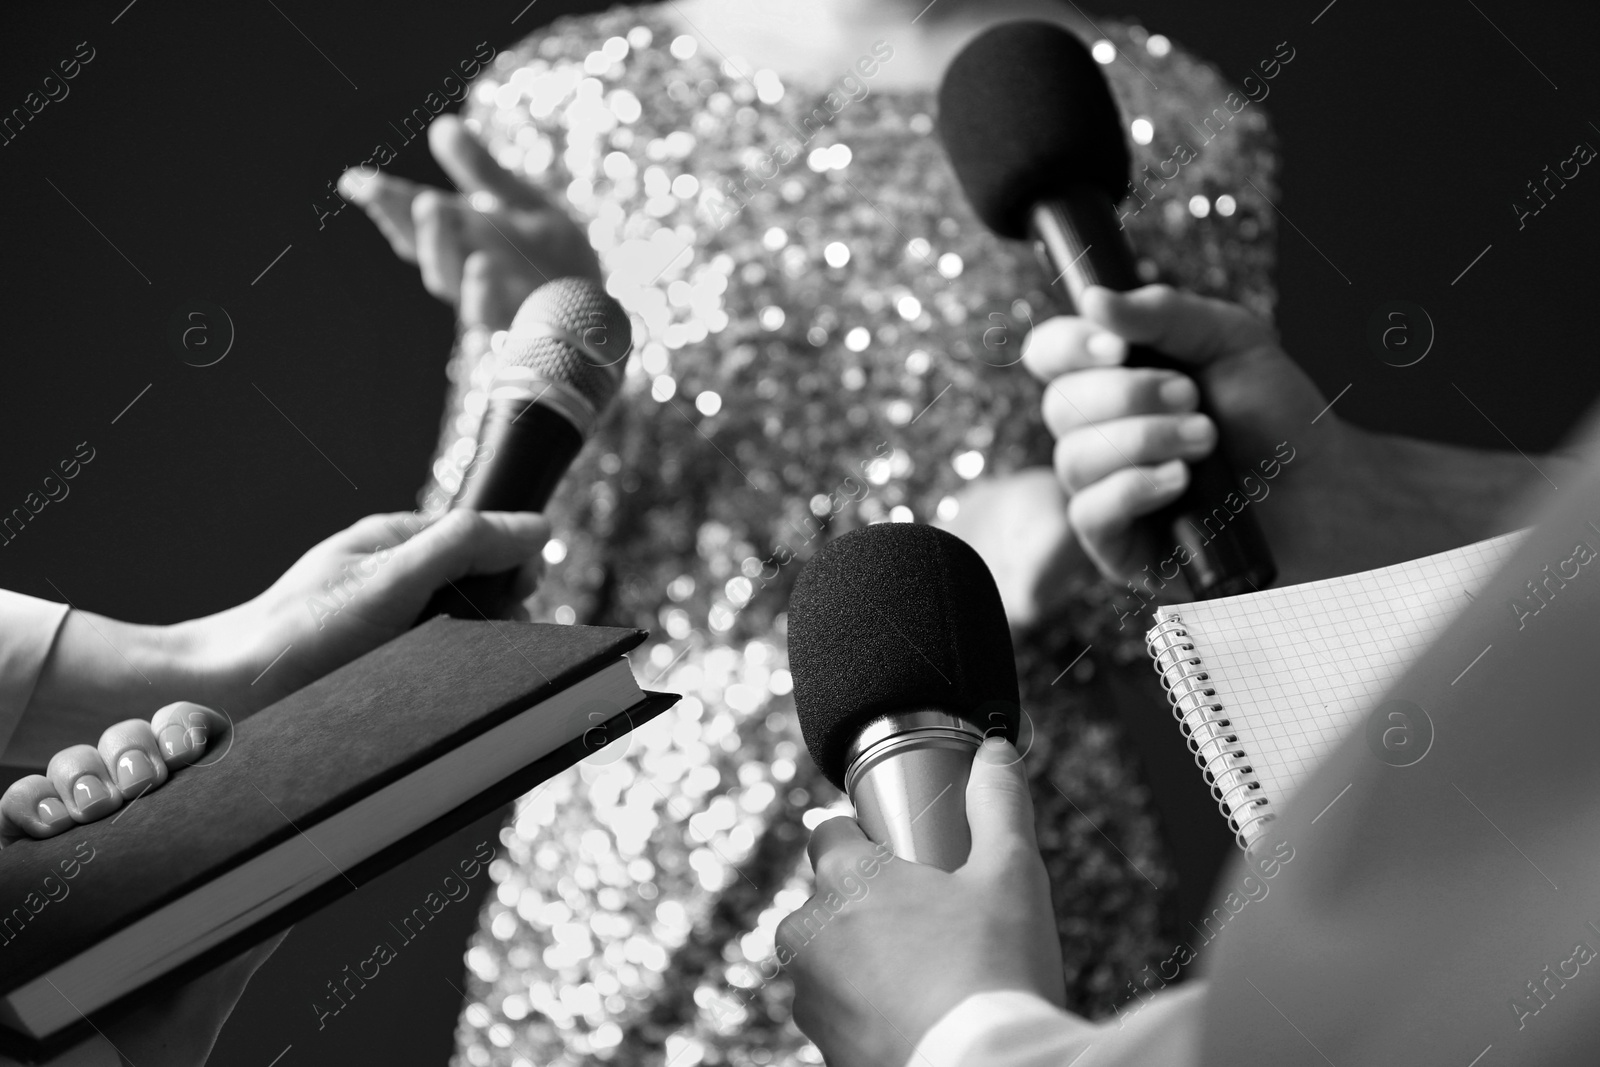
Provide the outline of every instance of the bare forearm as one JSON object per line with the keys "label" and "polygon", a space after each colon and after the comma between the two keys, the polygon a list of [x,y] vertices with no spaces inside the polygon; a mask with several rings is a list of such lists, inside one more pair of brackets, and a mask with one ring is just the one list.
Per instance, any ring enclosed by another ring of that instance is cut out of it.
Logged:
{"label": "bare forearm", "polygon": [[1416,539],[1420,555],[1452,548],[1520,527],[1528,522],[1529,505],[1574,476],[1582,461],[1574,452],[1566,451],[1527,456],[1515,451],[1477,449],[1399,437],[1379,436],[1380,442],[1395,452],[1394,477],[1379,483],[1378,493],[1406,537]]}
{"label": "bare forearm", "polygon": [[201,672],[194,668],[197,640],[191,627],[131,624],[74,609],[67,616],[39,676],[33,696],[4,753],[6,763],[19,766],[43,766],[57,750],[99,735],[106,727],[130,718],[147,718],[163,705],[179,700],[204,701],[211,697]]}
{"label": "bare forearm", "polygon": [[1292,473],[1302,476],[1296,485],[1268,501],[1262,519],[1279,564],[1279,585],[1291,585],[1379,568],[1459,547],[1516,528],[1526,522],[1528,504],[1572,476],[1581,461],[1572,450],[1527,457],[1514,451],[1477,449],[1370,432],[1343,424],[1307,444]]}

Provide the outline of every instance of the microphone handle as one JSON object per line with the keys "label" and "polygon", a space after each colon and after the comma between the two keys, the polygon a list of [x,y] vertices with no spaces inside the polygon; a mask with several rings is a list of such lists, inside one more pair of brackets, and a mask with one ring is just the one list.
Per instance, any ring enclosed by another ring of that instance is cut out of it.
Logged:
{"label": "microphone handle", "polygon": [[[1196,600],[1251,592],[1268,586],[1277,575],[1274,560],[1252,510],[1233,511],[1224,505],[1228,495],[1245,502],[1221,436],[1217,447],[1204,459],[1189,464],[1191,482],[1181,497],[1146,520],[1156,532],[1156,543],[1163,559],[1190,557],[1180,568]],[[1099,188],[1077,185],[1060,198],[1040,203],[1031,216],[1035,244],[1058,289],[1077,306],[1081,293],[1093,284],[1124,292],[1141,286],[1132,252],[1110,199]],[[1126,365],[1174,370],[1192,377],[1191,368],[1144,345],[1133,345]],[[1216,418],[1202,389],[1200,410]]]}
{"label": "microphone handle", "polygon": [[[479,511],[541,511],[583,444],[583,437],[570,421],[550,407],[531,399],[490,400],[479,431],[477,455],[450,505],[451,510],[464,508]],[[477,619],[501,617],[510,606],[515,570],[495,574],[466,576],[438,590],[417,620],[418,624],[442,613],[458,618]]]}
{"label": "microphone handle", "polygon": [[[872,841],[889,846],[895,857],[952,871],[966,863],[972,842],[964,804],[967,782],[983,733],[948,716],[927,712],[888,716],[874,725],[884,729],[851,763],[845,775],[845,788],[863,832]],[[865,732],[856,747],[869,737]]]}

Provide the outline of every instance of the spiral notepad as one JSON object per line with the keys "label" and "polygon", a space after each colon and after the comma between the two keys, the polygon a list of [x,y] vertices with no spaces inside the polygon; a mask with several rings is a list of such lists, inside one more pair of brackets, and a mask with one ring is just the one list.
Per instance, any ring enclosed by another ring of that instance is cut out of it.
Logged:
{"label": "spiral notepad", "polygon": [[1146,642],[1188,744],[1242,847],[1250,848],[1315,764],[1344,738],[1422,650],[1462,611],[1525,534],[1520,531],[1386,568],[1301,585],[1159,609]]}

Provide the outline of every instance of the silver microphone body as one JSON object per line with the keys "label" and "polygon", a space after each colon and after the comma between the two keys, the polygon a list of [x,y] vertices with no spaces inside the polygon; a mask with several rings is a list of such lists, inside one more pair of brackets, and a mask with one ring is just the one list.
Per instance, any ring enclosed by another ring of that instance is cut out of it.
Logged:
{"label": "silver microphone body", "polygon": [[888,845],[896,857],[953,871],[965,864],[971,845],[964,800],[972,762],[985,737],[981,729],[964,719],[941,711],[894,712],[874,719],[863,728],[848,750],[845,789],[855,809],[857,821],[871,841]]}

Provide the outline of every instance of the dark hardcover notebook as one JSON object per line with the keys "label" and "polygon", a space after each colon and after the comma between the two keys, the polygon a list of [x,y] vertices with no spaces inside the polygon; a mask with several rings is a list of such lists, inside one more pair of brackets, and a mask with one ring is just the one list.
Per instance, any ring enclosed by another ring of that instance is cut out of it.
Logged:
{"label": "dark hardcover notebook", "polygon": [[0,1051],[23,1058],[48,1058],[92,1032],[90,1019],[124,1009],[158,978],[164,986],[201,974],[605,746],[674,703],[676,696],[641,691],[624,656],[647,636],[642,631],[579,626],[465,621],[440,616],[239,723],[228,744],[107,819],[41,842],[20,842],[0,852]]}

